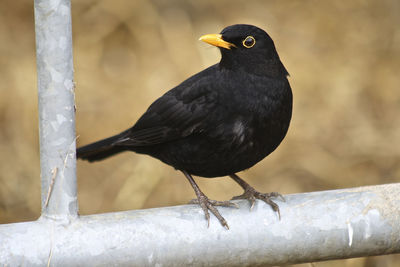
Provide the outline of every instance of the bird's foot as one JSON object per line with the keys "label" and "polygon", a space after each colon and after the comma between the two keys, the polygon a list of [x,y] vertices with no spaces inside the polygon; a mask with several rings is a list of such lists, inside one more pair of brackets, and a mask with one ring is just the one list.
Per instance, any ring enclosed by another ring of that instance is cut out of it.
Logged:
{"label": "bird's foot", "polygon": [[226,221],[221,215],[215,206],[233,207],[238,208],[240,207],[236,204],[229,201],[219,201],[208,199],[209,198],[202,193],[201,193],[199,197],[197,199],[193,199],[188,203],[193,204],[199,204],[200,206],[203,210],[205,214],[206,219],[208,223],[208,228],[210,224],[210,218],[209,211],[210,211],[214,214],[221,224],[223,226],[229,229],[229,227]]}
{"label": "bird's foot", "polygon": [[278,192],[262,193],[259,192],[249,185],[247,185],[245,189],[245,192],[241,195],[233,197],[232,200],[241,199],[247,199],[250,201],[251,205],[250,210],[252,210],[255,204],[255,200],[258,199],[262,200],[266,203],[270,205],[273,210],[278,213],[279,219],[281,218],[279,207],[272,199],[272,198],[276,198],[278,197],[285,201],[284,197],[279,193]]}

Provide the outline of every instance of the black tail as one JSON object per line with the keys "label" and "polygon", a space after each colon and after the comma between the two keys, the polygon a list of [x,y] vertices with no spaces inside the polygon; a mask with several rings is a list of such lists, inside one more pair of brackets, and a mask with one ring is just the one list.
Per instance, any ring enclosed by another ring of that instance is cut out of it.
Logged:
{"label": "black tail", "polygon": [[98,161],[114,155],[127,150],[125,146],[118,145],[118,141],[125,137],[127,130],[117,135],[101,140],[85,146],[81,147],[77,149],[77,158],[87,160],[91,162],[94,161]]}

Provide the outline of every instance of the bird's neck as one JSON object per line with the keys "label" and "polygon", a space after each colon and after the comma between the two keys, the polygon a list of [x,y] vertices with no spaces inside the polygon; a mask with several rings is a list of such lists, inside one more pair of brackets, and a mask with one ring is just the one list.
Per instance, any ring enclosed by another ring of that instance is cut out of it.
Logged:
{"label": "bird's neck", "polygon": [[239,63],[239,62],[228,57],[222,57],[219,66],[220,68],[233,71],[237,70],[238,71],[244,71],[253,74],[262,76],[266,76],[276,78],[286,78],[289,74],[279,58],[265,59],[252,62],[246,62],[251,64],[244,65]]}

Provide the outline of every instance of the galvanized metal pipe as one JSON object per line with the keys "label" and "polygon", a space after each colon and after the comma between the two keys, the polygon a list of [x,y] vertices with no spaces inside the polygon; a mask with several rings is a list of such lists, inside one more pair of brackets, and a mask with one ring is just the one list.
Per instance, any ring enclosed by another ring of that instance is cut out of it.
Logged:
{"label": "galvanized metal pipe", "polygon": [[76,177],[75,138],[75,118],[72,43],[70,0],[35,0],[34,4],[38,84],[39,112],[40,151],[41,167],[41,190],[42,216],[57,217],[76,217],[78,212]]}
{"label": "galvanized metal pipe", "polygon": [[258,201],[251,212],[247,201],[237,201],[241,209],[229,208],[218,208],[229,224],[230,230],[224,229],[212,215],[209,229],[202,211],[197,205],[190,205],[85,216],[68,222],[42,218],[35,222],[0,225],[0,263],[9,266],[23,265],[30,266],[43,266],[48,263],[52,266],[248,266],[260,264],[276,265],[375,255],[380,255],[400,252],[400,184],[385,185],[291,195],[286,195],[286,202],[277,201],[280,207],[282,217],[281,221],[266,203]]}

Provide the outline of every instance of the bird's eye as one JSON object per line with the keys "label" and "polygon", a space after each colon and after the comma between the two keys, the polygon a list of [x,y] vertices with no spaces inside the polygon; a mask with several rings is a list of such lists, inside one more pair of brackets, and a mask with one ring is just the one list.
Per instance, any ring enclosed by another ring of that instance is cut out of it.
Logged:
{"label": "bird's eye", "polygon": [[254,46],[256,42],[254,37],[252,36],[247,36],[242,42],[243,46],[247,48],[250,48]]}

